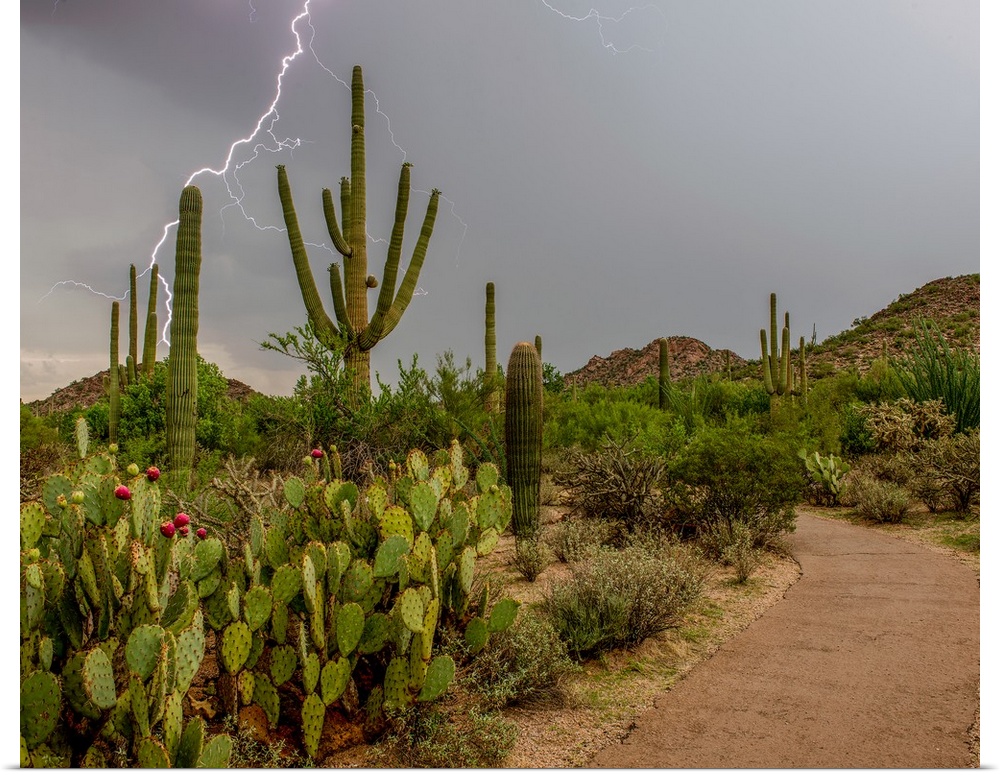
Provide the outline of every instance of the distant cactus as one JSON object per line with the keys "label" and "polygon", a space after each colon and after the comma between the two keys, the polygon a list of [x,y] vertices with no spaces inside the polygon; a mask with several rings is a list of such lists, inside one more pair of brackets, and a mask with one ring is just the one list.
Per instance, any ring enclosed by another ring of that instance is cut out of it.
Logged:
{"label": "distant cactus", "polygon": [[[128,355],[126,360],[128,365],[128,378],[130,382],[136,381],[136,365],[138,361],[138,347],[137,343],[138,331],[138,319],[136,289],[136,266],[131,263],[130,268],[129,297],[129,346]],[[128,363],[129,356],[132,363]]]}
{"label": "distant cactus", "polygon": [[330,189],[323,190],[324,213],[332,243],[344,259],[343,274],[337,264],[330,264],[329,273],[336,323],[327,314],[317,290],[296,215],[287,174],[283,165],[278,166],[278,191],[298,282],[309,319],[321,343],[332,350],[343,345],[345,367],[352,373],[355,390],[352,400],[356,402],[370,390],[370,350],[395,328],[412,298],[434,226],[439,198],[437,189],[432,191],[421,231],[414,248],[412,257],[397,291],[397,280],[410,187],[410,163],[404,163],[400,172],[394,224],[374,315],[368,319],[368,290],[378,285],[377,279],[367,273],[367,243],[364,114],[365,91],[360,66],[354,66],[352,82],[352,131],[351,178],[341,178],[342,233],[338,223]]}
{"label": "distant cactus", "polygon": [[799,385],[795,381],[795,371],[791,362],[790,343],[790,330],[789,315],[786,310],[784,317],[784,326],[781,333],[781,345],[780,356],[778,349],[777,314],[776,293],[770,293],[770,340],[765,329],[760,329],[760,338],[762,357],[762,366],[765,388],[770,396],[770,405],[772,418],[776,412],[778,397],[786,395],[801,395],[805,401],[807,386],[805,380],[805,355],[804,338],[800,338],[799,357]]}
{"label": "distant cactus", "polygon": [[151,275],[150,280],[143,348],[141,366],[142,373],[147,377],[152,377],[156,360],[156,347],[158,338],[157,317],[156,311],[158,283],[158,264],[154,263],[151,268]]}
{"label": "distant cactus", "polygon": [[542,357],[542,339],[541,335],[535,335],[534,346],[537,352],[540,360]]}
{"label": "distant cactus", "polygon": [[201,236],[202,198],[200,190],[194,186],[186,186],[181,195],[179,205],[179,223],[177,231],[173,314],[171,324],[171,345],[167,383],[166,409],[167,431],[167,456],[173,472],[172,478],[181,490],[185,489],[194,462],[197,403],[197,351],[199,279],[201,264]]}
{"label": "distant cactus", "polygon": [[535,347],[527,342],[519,342],[512,350],[506,375],[505,418],[505,442],[507,466],[507,480],[513,494],[513,529],[516,536],[522,539],[536,539],[539,528],[539,507],[542,435],[543,393],[541,360]]}
{"label": "distant cactus", "polygon": [[493,282],[487,282],[486,287],[485,328],[485,378],[488,389],[485,407],[487,412],[493,411],[499,402],[499,396],[493,387],[497,377],[496,344],[495,313],[495,287]]}
{"label": "distant cactus", "polygon": [[659,406],[660,410],[665,410],[669,405],[669,393],[671,380],[670,375],[669,346],[669,341],[666,337],[659,339],[659,377],[658,384]]}

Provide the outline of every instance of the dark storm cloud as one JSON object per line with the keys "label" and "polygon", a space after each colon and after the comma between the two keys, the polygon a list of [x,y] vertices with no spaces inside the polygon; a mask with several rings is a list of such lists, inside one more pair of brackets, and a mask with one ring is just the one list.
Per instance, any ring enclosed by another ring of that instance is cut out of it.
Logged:
{"label": "dark storm cloud", "polygon": [[[791,314],[796,334],[829,336],[931,279],[979,270],[979,89],[978,4],[971,2],[664,1],[621,22],[572,21],[539,2],[313,2],[309,25],[297,27],[329,70],[343,80],[358,62],[386,117],[367,100],[369,230],[374,237],[389,236],[398,167],[404,157],[414,163],[410,245],[432,187],[439,187],[454,205],[443,203],[420,285],[428,293],[413,300],[403,324],[375,350],[374,367],[391,381],[397,361],[417,352],[426,368],[446,349],[481,363],[484,284],[497,284],[499,351],[541,332],[547,358],[564,372],[619,347],[640,347],[660,335],[687,334],[753,358],[770,291]],[[68,0],[21,4],[22,397],[34,398],[106,366],[108,300],[60,287],[40,303],[56,281],[74,277],[120,296],[130,262],[145,266],[193,170],[221,166],[232,142],[249,134],[271,102],[282,58],[295,49],[289,25],[303,3],[182,0],[160,4]],[[288,391],[296,366],[256,347],[272,331],[287,331],[305,320],[274,191],[274,164],[286,163],[307,238],[325,242],[318,192],[348,173],[349,95],[307,52],[287,72],[275,136],[303,140],[296,149],[248,163],[239,174],[245,210],[265,232],[246,222],[220,179],[204,173],[195,180],[206,200],[200,348],[226,372],[267,391]],[[310,256],[321,288],[331,254],[313,247]],[[568,16],[586,17],[591,4],[550,3]],[[158,253],[165,276],[172,276],[172,241]],[[371,245],[370,267],[380,275],[385,245]],[[645,46],[615,56],[606,43]],[[628,4],[607,3],[606,18],[624,13]],[[250,144],[238,148],[237,161],[251,159]]]}

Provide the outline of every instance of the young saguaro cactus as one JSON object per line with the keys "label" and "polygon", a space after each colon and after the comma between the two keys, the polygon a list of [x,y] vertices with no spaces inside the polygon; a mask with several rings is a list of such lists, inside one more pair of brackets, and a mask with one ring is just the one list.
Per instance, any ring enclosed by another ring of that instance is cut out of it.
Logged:
{"label": "young saguaro cactus", "polygon": [[668,399],[670,387],[670,381],[669,341],[666,337],[659,340],[659,380],[658,384],[659,406],[660,410],[665,410],[669,406]]}
{"label": "young saguaro cactus", "polygon": [[120,395],[120,386],[118,377],[119,357],[119,324],[120,306],[118,301],[113,301],[111,315],[109,376],[108,380],[109,410],[108,427],[110,443],[117,443],[118,426],[121,412]]}
{"label": "young saguaro cactus", "polygon": [[176,246],[176,261],[171,329],[171,348],[167,384],[166,410],[167,430],[167,455],[179,487],[185,488],[194,461],[197,385],[198,294],[201,259],[201,234],[202,198],[200,190],[193,185],[183,188],[179,204],[179,221]]}
{"label": "young saguaro cactus", "polygon": [[513,508],[512,523],[515,536],[522,539],[535,539],[539,528],[539,506],[541,463],[543,395],[541,360],[533,344],[521,341],[512,350],[506,376],[505,415],[505,441],[508,483],[512,491]]}
{"label": "young saguaro cactus", "polygon": [[158,335],[156,306],[157,302],[158,276],[158,264],[154,263],[151,267],[151,272],[143,346],[141,368],[142,373],[148,377],[152,376],[156,360],[156,347]]}
{"label": "young saguaro cactus", "polygon": [[298,282],[309,319],[322,343],[332,349],[343,346],[345,366],[352,374],[356,401],[360,400],[362,393],[370,391],[370,350],[395,328],[413,296],[432,232],[438,207],[439,190],[432,190],[423,224],[408,266],[397,291],[397,278],[410,190],[410,163],[404,163],[400,173],[394,223],[375,311],[370,321],[368,315],[368,290],[378,286],[378,279],[368,274],[367,249],[364,107],[365,90],[360,66],[354,66],[352,81],[352,122],[351,177],[341,179],[341,201],[343,232],[339,226],[330,189],[322,192],[324,213],[331,240],[343,259],[343,276],[339,264],[330,264],[329,273],[336,324],[327,313],[317,290],[296,215],[287,174],[283,165],[278,165],[278,191]]}
{"label": "young saguaro cactus", "polygon": [[493,282],[487,282],[486,287],[485,326],[485,378],[487,383],[491,388],[487,395],[485,408],[488,412],[493,411],[499,400],[498,394],[492,389],[497,375],[495,314],[495,287]]}

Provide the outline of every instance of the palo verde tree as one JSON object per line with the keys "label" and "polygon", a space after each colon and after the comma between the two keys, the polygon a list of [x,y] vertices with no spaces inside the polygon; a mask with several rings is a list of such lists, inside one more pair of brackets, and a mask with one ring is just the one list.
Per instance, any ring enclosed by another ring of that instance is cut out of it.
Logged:
{"label": "palo verde tree", "polygon": [[368,273],[367,252],[364,97],[365,93],[360,66],[354,66],[352,82],[352,121],[351,176],[342,178],[340,191],[342,232],[338,222],[331,192],[325,188],[322,193],[324,214],[332,242],[343,258],[343,277],[338,263],[330,264],[329,275],[336,322],[327,314],[316,287],[294,207],[288,177],[283,165],[278,166],[278,190],[297,278],[309,320],[320,342],[332,350],[343,347],[345,368],[352,374],[355,402],[370,389],[370,350],[394,329],[412,298],[427,250],[437,212],[439,191],[432,191],[421,231],[400,285],[396,288],[410,188],[410,165],[404,162],[400,173],[394,223],[375,311],[370,321],[368,315],[368,291],[378,286],[378,280]]}

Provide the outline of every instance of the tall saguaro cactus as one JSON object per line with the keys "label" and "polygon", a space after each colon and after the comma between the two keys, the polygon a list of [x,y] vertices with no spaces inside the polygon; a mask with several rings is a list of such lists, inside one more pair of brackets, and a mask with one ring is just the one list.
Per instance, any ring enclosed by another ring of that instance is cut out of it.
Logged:
{"label": "tall saguaro cactus", "polygon": [[152,377],[156,360],[156,348],[158,336],[156,304],[157,306],[158,274],[158,264],[154,263],[151,268],[151,273],[143,347],[141,371],[146,377]]}
{"label": "tall saguaro cactus", "polygon": [[130,298],[129,319],[129,345],[128,378],[129,382],[134,382],[137,376],[136,371],[138,363],[138,348],[137,344],[138,330],[138,318],[136,292],[136,265],[130,264],[130,285],[129,294]]}
{"label": "tall saguaro cactus", "polygon": [[790,349],[790,325],[788,311],[784,316],[784,326],[781,333],[781,343],[780,356],[778,349],[776,293],[770,293],[770,349],[768,349],[768,335],[764,328],[760,329],[760,338],[762,357],[762,366],[765,388],[770,396],[770,410],[773,417],[776,412],[778,397],[786,395],[804,395],[806,388],[804,377],[805,372],[804,349],[804,338],[800,338],[799,359],[800,384],[796,387]]}
{"label": "tall saguaro cactus", "polygon": [[539,529],[539,508],[541,465],[543,395],[541,360],[534,346],[527,342],[519,342],[512,350],[506,375],[505,414],[505,442],[508,484],[511,488],[513,508],[512,522],[514,535],[520,539],[536,539]]}
{"label": "tall saguaro cactus", "polygon": [[339,226],[331,192],[325,188],[322,193],[324,214],[332,242],[343,258],[343,276],[339,264],[330,264],[329,273],[336,322],[327,314],[316,287],[295,211],[287,174],[283,165],[278,166],[278,190],[296,274],[308,317],[320,341],[331,349],[343,342],[345,367],[352,373],[356,400],[370,389],[370,350],[394,329],[412,298],[434,226],[440,191],[432,190],[423,224],[409,263],[398,289],[396,288],[410,188],[410,164],[404,162],[400,173],[394,222],[375,311],[370,321],[368,315],[368,290],[378,286],[378,280],[368,273],[367,252],[366,197],[364,121],[364,86],[360,66],[354,66],[352,80],[352,134],[350,178],[342,178],[340,192],[343,232]]}
{"label": "tall saguaro cactus", "polygon": [[186,489],[194,460],[197,405],[197,350],[199,281],[201,262],[201,236],[202,198],[200,190],[194,186],[188,186],[183,189],[180,199],[176,247],[176,262],[173,299],[173,312],[170,330],[171,338],[166,401],[167,441],[167,456],[178,487],[182,490]]}
{"label": "tall saguaro cactus", "polygon": [[497,375],[495,314],[495,287],[493,282],[487,282],[486,287],[485,324],[485,379],[488,390],[485,405],[486,412],[494,411],[499,400],[498,392],[494,390]]}
{"label": "tall saguaro cactus", "polygon": [[120,388],[118,375],[119,367],[119,321],[120,309],[118,301],[113,301],[111,311],[110,350],[110,360],[108,381],[109,409],[108,429],[110,443],[117,443],[118,426],[121,412],[120,403]]}
{"label": "tall saguaro cactus", "polygon": [[659,406],[660,410],[665,410],[669,405],[668,399],[670,387],[670,381],[669,342],[667,338],[659,338],[659,379],[658,384]]}

